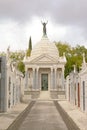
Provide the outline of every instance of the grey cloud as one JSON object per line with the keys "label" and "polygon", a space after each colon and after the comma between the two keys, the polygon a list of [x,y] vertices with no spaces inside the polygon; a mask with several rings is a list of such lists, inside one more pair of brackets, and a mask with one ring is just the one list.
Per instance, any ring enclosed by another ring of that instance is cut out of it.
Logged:
{"label": "grey cloud", "polygon": [[25,21],[25,22],[30,19],[31,19],[32,16],[43,16],[41,17],[48,15],[50,16],[52,20],[53,20],[57,23],[62,24],[66,26],[68,25],[68,26],[74,25],[85,29],[87,26],[87,0],[0,0],[0,18],[9,18],[14,19],[18,21]]}
{"label": "grey cloud", "polygon": [[26,21],[26,20],[31,18],[33,16],[43,16],[47,14],[48,15],[55,21],[62,24],[73,24],[82,25],[87,23],[87,1],[85,0],[0,0],[0,17],[5,17],[10,18],[21,21],[21,20]]}
{"label": "grey cloud", "polygon": [[44,15],[44,12],[45,14],[48,9],[49,11],[49,8],[47,6],[49,2],[49,0],[46,2],[46,0],[37,0],[39,1],[35,0],[6,0],[8,1],[4,0],[2,1],[0,1],[0,15],[1,17],[5,17],[12,18],[16,20],[25,20],[25,21],[33,16],[33,15],[38,16]]}
{"label": "grey cloud", "polygon": [[[61,23],[66,24],[70,25],[68,24],[75,24],[79,26],[80,25],[86,24],[87,22],[87,12],[86,14],[87,10],[87,1],[85,0],[62,0],[59,8],[56,9],[54,14],[55,16],[56,18],[56,15],[55,15],[56,13],[58,17],[55,19]],[[57,13],[56,12],[57,9]]]}

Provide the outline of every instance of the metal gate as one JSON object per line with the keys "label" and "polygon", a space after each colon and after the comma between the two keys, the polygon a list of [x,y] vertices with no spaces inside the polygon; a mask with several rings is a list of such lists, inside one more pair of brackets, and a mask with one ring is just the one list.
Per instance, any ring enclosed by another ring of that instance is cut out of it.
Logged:
{"label": "metal gate", "polygon": [[46,91],[44,90],[48,90],[48,74],[42,74],[41,77],[41,90]]}

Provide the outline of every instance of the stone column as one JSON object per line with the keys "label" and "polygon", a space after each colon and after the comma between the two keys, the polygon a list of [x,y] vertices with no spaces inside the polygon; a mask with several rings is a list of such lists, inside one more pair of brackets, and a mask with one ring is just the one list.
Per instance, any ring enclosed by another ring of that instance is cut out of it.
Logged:
{"label": "stone column", "polygon": [[29,78],[29,70],[27,70],[27,89],[29,89],[29,83],[30,85]]}
{"label": "stone column", "polygon": [[57,88],[57,81],[56,83],[57,79],[57,68],[54,69],[54,70],[55,82],[55,91]]}
{"label": "stone column", "polygon": [[35,77],[35,68],[33,68],[33,78],[32,83],[33,81],[32,85],[32,89],[35,89],[36,88]]}
{"label": "stone column", "polygon": [[[7,79],[7,73],[6,60],[6,56],[5,58],[4,56],[0,58],[0,69],[1,73],[0,86],[0,101],[1,99],[0,104],[0,112],[6,112],[8,108],[8,95],[7,91],[8,93]],[[8,71],[8,73],[9,73],[9,72]]]}
{"label": "stone column", "polygon": [[62,68],[62,90],[64,90],[64,68]]}
{"label": "stone column", "polygon": [[53,68],[51,68],[51,88],[50,88],[52,91],[53,87]]}
{"label": "stone column", "polygon": [[28,89],[28,71],[26,69],[25,74],[25,89]]}
{"label": "stone column", "polygon": [[38,81],[39,83],[38,78],[38,72],[39,68],[37,68],[36,71],[36,89],[39,89],[39,84]]}

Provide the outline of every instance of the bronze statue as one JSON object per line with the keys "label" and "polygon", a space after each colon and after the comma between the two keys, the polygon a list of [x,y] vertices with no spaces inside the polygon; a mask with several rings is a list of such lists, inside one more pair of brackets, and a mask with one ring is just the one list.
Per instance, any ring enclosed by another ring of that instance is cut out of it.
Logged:
{"label": "bronze statue", "polygon": [[44,22],[41,21],[41,22],[43,26],[43,36],[47,35],[46,32],[46,24],[49,22],[47,21],[46,23]]}

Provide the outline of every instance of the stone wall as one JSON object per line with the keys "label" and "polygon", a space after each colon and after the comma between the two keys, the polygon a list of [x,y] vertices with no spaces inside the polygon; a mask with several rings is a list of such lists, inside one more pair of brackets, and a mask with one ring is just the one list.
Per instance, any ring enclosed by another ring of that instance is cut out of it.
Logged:
{"label": "stone wall", "polygon": [[7,61],[6,57],[0,57],[0,112],[5,112],[12,108],[17,104],[20,103],[20,100],[21,102],[24,94],[24,87],[23,89],[24,83],[24,78],[22,73],[18,71],[15,67],[13,69],[12,63],[8,61]]}
{"label": "stone wall", "polygon": [[21,102],[19,101],[22,101],[24,91],[23,86],[24,79],[22,73],[21,75],[21,71],[20,73],[17,69],[12,70],[10,65],[7,65],[7,81],[8,95],[8,109],[11,108],[17,104]]}
{"label": "stone wall", "polygon": [[0,112],[8,111],[7,110],[7,89],[6,85],[7,81],[7,76],[6,63],[6,57],[0,57]]}
{"label": "stone wall", "polygon": [[78,73],[74,72],[74,71],[69,74],[66,79],[66,97],[69,102],[74,105],[75,105],[81,109],[81,111],[86,112],[87,112],[87,67],[86,62],[84,66],[82,64],[82,70]]}

